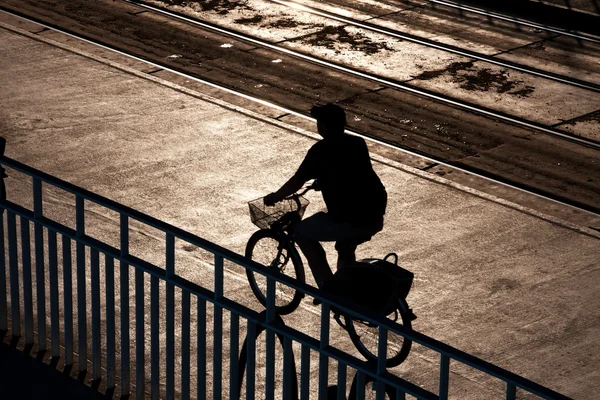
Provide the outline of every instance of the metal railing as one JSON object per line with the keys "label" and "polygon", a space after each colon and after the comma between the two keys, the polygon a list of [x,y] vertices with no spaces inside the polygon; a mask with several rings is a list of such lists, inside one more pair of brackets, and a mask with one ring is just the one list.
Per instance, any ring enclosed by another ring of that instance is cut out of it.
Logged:
{"label": "metal railing", "polygon": [[[0,245],[0,331],[10,331],[15,338],[24,335],[26,345],[37,343],[38,351],[47,351],[48,343],[53,358],[63,357],[65,366],[77,365],[80,372],[91,371],[92,380],[102,381],[107,393],[156,398],[254,398],[259,395],[271,400],[278,392],[283,398],[326,399],[329,383],[337,383],[337,399],[345,399],[349,387],[359,400],[366,398],[366,384],[372,382],[378,400],[387,394],[396,399],[405,399],[407,394],[419,399],[447,399],[449,388],[450,360],[470,366],[506,383],[506,399],[515,399],[517,387],[547,399],[563,399],[567,397],[510,372],[384,318],[362,315],[333,302],[332,298],[310,286],[276,273],[235,253],[183,230],[5,157],[0,157],[1,164],[31,179],[32,200],[27,207],[5,199],[1,204]],[[274,293],[275,282],[281,282],[323,302],[319,319],[320,333],[318,339],[287,325],[274,312],[274,296],[269,296],[266,311],[258,312],[225,295],[225,263],[266,275],[270,294]],[[439,387],[436,394],[385,369],[386,338],[391,331],[439,353]],[[375,363],[366,362],[332,346],[330,309],[333,305],[349,314],[379,325],[379,360]],[[180,240],[212,254],[213,284],[207,287],[183,278],[176,272],[176,242]],[[142,223],[162,233],[164,268],[130,253],[132,224]],[[118,215],[118,246],[86,234],[86,223],[91,205],[105,208]],[[53,220],[44,213],[44,185],[74,195],[74,228]],[[264,330],[266,339],[264,351],[257,351],[258,337]],[[278,356],[275,338],[279,338],[281,348]],[[212,320],[212,340],[208,337]],[[258,369],[265,372],[258,378]],[[354,372],[352,384],[348,378]]]}

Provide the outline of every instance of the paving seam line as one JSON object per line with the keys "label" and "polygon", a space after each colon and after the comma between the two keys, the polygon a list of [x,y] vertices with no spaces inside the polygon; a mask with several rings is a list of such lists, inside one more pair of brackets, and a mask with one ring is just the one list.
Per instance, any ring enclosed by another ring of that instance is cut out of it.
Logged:
{"label": "paving seam line", "polygon": [[[38,35],[2,22],[0,22],[0,27],[13,32],[95,61],[138,77],[170,88],[180,92],[231,110],[261,121],[304,136],[316,140],[321,139],[317,134],[244,108],[193,90],[107,59],[86,52],[65,44]],[[379,155],[372,153],[371,158],[375,161],[438,184],[444,185],[515,210],[594,238],[600,239],[600,232],[593,229],[587,228],[510,201],[452,181],[428,172],[400,163]]]}

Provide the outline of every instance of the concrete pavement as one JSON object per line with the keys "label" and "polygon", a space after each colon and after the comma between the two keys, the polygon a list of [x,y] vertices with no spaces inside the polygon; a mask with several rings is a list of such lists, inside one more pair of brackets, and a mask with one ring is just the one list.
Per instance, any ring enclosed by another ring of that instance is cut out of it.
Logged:
{"label": "concrete pavement", "polygon": [[[303,131],[223,103],[148,75],[60,48],[47,41],[33,40],[20,31],[0,28],[0,98],[0,130],[8,142],[5,155],[151,215],[240,253],[255,227],[249,221],[246,203],[275,189],[292,174],[315,139],[314,133]],[[374,166],[388,190],[390,201],[384,230],[359,249],[359,256],[382,256],[391,251],[398,252],[402,265],[414,272],[417,280],[408,300],[418,316],[413,328],[576,399],[592,399],[600,390],[600,374],[598,357],[600,304],[596,286],[600,278],[599,233],[553,219],[412,169],[374,155]],[[396,371],[412,381],[434,391],[437,359],[418,347]],[[480,398],[475,389],[496,393],[497,388],[483,389],[480,375],[467,368],[452,368],[451,394],[458,398]],[[11,170],[7,182],[10,200],[26,203],[28,183]],[[59,193],[51,195],[48,210],[60,218],[68,218],[67,196]],[[196,282],[206,273],[198,264],[182,265],[177,273]],[[322,209],[323,203],[313,193],[309,213]],[[111,214],[96,209],[97,218],[110,226]],[[289,320],[290,326],[310,330],[310,324]],[[302,311],[310,314],[313,307],[307,302]],[[239,287],[247,285],[241,277]]]}

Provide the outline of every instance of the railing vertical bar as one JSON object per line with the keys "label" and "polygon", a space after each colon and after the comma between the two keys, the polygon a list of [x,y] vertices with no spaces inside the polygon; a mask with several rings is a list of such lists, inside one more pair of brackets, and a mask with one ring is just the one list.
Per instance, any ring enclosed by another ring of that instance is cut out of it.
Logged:
{"label": "railing vertical bar", "polygon": [[218,254],[214,254],[214,275],[215,273],[214,282],[214,297],[216,301],[222,299],[224,291],[224,261],[222,256]]}
{"label": "railing vertical bar", "polygon": [[20,300],[19,272],[16,227],[16,221],[15,214],[9,211],[7,213],[8,243],[9,255],[11,303],[12,333],[14,337],[21,337],[21,323]]}
{"label": "railing vertical bar", "polygon": [[114,268],[114,259],[106,254],[105,256],[105,276],[106,312],[106,345],[107,349],[106,360],[106,385],[108,390],[112,391],[115,387],[116,348],[115,341],[115,305]]}
{"label": "railing vertical bar", "polygon": [[[20,218],[21,240],[21,250],[22,252],[21,259],[23,278],[23,301],[24,305],[23,310],[25,333],[25,344],[33,344],[34,340],[33,307],[32,284],[31,256],[30,239],[30,229],[29,220],[22,216]],[[40,280],[36,275],[38,287],[40,284]],[[39,308],[40,301],[37,302]],[[45,284],[44,280],[42,279],[43,284]]]}
{"label": "railing vertical bar", "polygon": [[63,287],[64,293],[63,297],[64,305],[64,334],[65,356],[65,366],[72,366],[73,364],[74,341],[73,310],[73,295],[72,266],[71,239],[66,236],[62,236],[62,247],[63,269]]}
{"label": "railing vertical bar", "polygon": [[223,326],[222,328],[223,320],[223,308],[215,304],[214,307],[214,317],[213,340],[213,393],[221,393],[222,389],[222,360]]}
{"label": "railing vertical bar", "polygon": [[[265,396],[266,400],[273,400],[275,392],[274,388],[275,376],[275,336],[273,332],[267,329],[265,333],[266,337],[266,391]],[[266,317],[266,321],[268,324],[273,322],[275,318],[275,280],[270,277],[267,277],[267,298]]]}
{"label": "railing vertical bar", "polygon": [[173,399],[175,391],[174,384],[175,367],[174,322],[175,317],[174,312],[175,306],[174,285],[167,281],[175,275],[175,239],[172,234],[168,233],[166,235],[166,297],[166,399]]}
{"label": "railing vertical bar", "polygon": [[[79,372],[87,371],[87,323],[86,300],[86,282],[85,259],[85,245],[77,240],[76,247],[77,290],[78,326],[78,358]],[[85,235],[84,200],[81,196],[76,196],[76,229],[77,239],[81,238]]]}
{"label": "railing vertical bar", "polygon": [[92,379],[95,381],[101,379],[101,365],[102,359],[101,338],[101,334],[100,297],[100,281],[99,258],[99,251],[93,248],[90,250],[91,266],[91,294],[92,316],[92,322],[91,326],[92,334]]}
{"label": "railing vertical bar", "polygon": [[34,219],[37,220],[43,216],[43,201],[42,182],[40,178],[32,176],[33,200],[34,214]]}
{"label": "railing vertical bar", "polygon": [[507,382],[507,389],[506,396],[506,400],[515,400],[516,398],[516,387],[513,383]]}
{"label": "railing vertical bar", "polygon": [[270,277],[266,277],[267,281],[267,293],[266,291],[267,296],[266,298],[267,302],[266,311],[266,322],[270,324],[274,321],[276,316],[275,303],[275,295],[276,284],[275,280]]}
{"label": "railing vertical bar", "polygon": [[135,347],[136,357],[135,364],[136,376],[135,380],[136,384],[136,399],[145,399],[145,383],[146,379],[145,372],[145,309],[144,304],[145,300],[144,291],[144,272],[140,269],[135,269],[135,314],[135,332],[136,342]]}
{"label": "railing vertical bar", "polygon": [[59,299],[58,266],[57,243],[57,233],[49,228],[48,233],[49,272],[50,295],[51,331],[51,347],[52,357],[60,357],[60,332]]}
{"label": "railing vertical bar", "polygon": [[151,297],[150,301],[151,313],[151,363],[151,398],[154,400],[159,398],[160,393],[159,389],[160,375],[160,343],[159,338],[160,332],[159,328],[160,326],[159,303],[160,293],[159,278],[153,275],[151,278]]}
{"label": "railing vertical bar", "polygon": [[[125,261],[120,261],[120,294],[121,300],[120,305],[121,319],[120,317],[121,333],[121,397],[128,396],[131,390],[130,385],[130,315],[129,270],[129,266]],[[125,257],[129,255],[129,223],[128,216],[124,214],[120,214],[120,248],[121,256]]]}
{"label": "railing vertical bar", "polygon": [[206,314],[206,301],[202,298],[198,297],[197,304],[197,400],[206,400],[206,391],[207,387],[206,378],[206,322],[207,315]]}
{"label": "railing vertical bar", "polygon": [[396,389],[396,400],[406,400],[406,396],[405,392],[401,389]]}
{"label": "railing vertical bar", "polygon": [[439,399],[444,400],[448,398],[449,382],[449,370],[450,358],[445,354],[441,354],[440,367],[440,374],[439,395]]}
{"label": "railing vertical bar", "polygon": [[[387,343],[388,331],[383,327],[379,327],[378,332],[378,348],[377,371],[378,375],[384,374],[386,370],[387,352]],[[377,380],[376,384],[377,388],[376,396],[376,400],[384,400],[385,396],[385,384]]]}
{"label": "railing vertical bar", "polygon": [[297,392],[295,398],[292,394],[292,390],[295,386],[292,380],[297,379],[293,371],[294,360],[293,355],[292,342],[291,338],[286,336],[283,343],[284,349],[283,358],[284,362],[283,369],[283,400],[291,400],[297,398]]}
{"label": "railing vertical bar", "polygon": [[181,398],[184,400],[188,400],[190,397],[190,293],[183,289],[182,296],[182,329],[181,350],[182,354],[181,359]]}
{"label": "railing vertical bar", "polygon": [[240,393],[238,393],[239,389],[239,370],[238,366],[239,358],[239,316],[236,312],[231,312],[230,323],[230,399],[235,400],[239,399]]}
{"label": "railing vertical bar", "polygon": [[337,400],[346,400],[346,383],[347,375],[346,366],[343,362],[339,361],[338,362],[338,374],[337,385],[338,389],[337,392]]}
{"label": "railing vertical bar", "polygon": [[[5,236],[4,223],[4,219],[5,209],[0,207],[0,331],[4,331],[8,330],[8,303],[7,299],[6,270]],[[0,180],[4,180],[1,176]],[[0,173],[3,173],[1,169]]]}
{"label": "railing vertical bar", "polygon": [[[223,334],[223,308],[215,303],[214,308],[213,349],[213,393],[221,393],[222,389],[222,364],[223,342],[222,338]],[[215,280],[214,297],[217,301],[222,299],[224,290],[224,261],[222,256],[216,253],[214,257],[215,275]]]}
{"label": "railing vertical bar", "polygon": [[266,384],[266,391],[265,396],[266,400],[274,400],[275,364],[275,334],[271,331],[268,328],[265,332],[266,340],[266,378],[265,376]]}
{"label": "railing vertical bar", "polygon": [[246,400],[254,400],[255,396],[255,379],[256,357],[256,339],[257,327],[256,322],[248,320],[247,329],[247,350],[246,387]]}
{"label": "railing vertical bar", "polygon": [[[38,321],[38,351],[42,352],[46,350],[46,286],[44,260],[43,226],[36,221],[43,216],[42,199],[42,182],[39,178],[33,177],[34,222],[34,226],[36,274],[37,317]],[[27,234],[29,237],[29,226],[27,223]]]}
{"label": "railing vertical bar", "polygon": [[[319,354],[319,381],[318,388],[319,398],[324,398],[327,396],[328,386],[328,366],[329,358],[321,352]],[[322,302],[321,319],[320,350],[326,349],[329,345],[330,317],[329,319],[330,305],[326,302]]]}
{"label": "railing vertical bar", "polygon": [[76,245],[77,293],[78,337],[78,358],[79,372],[87,371],[87,331],[86,288],[86,283],[85,258],[86,252],[85,245],[78,242]]}
{"label": "railing vertical bar", "polygon": [[356,400],[364,400],[365,398],[365,376],[363,372],[357,371],[356,380]]}
{"label": "railing vertical bar", "polygon": [[303,344],[301,347],[301,373],[300,392],[300,396],[301,400],[309,400],[310,390],[310,348]]}

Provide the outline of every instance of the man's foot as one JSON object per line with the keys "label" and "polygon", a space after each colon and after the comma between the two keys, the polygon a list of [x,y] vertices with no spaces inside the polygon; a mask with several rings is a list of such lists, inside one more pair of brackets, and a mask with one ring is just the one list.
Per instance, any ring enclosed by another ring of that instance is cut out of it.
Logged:
{"label": "man's foot", "polygon": [[318,305],[322,304],[322,301],[320,299],[314,298],[313,301],[313,305],[317,306]]}

